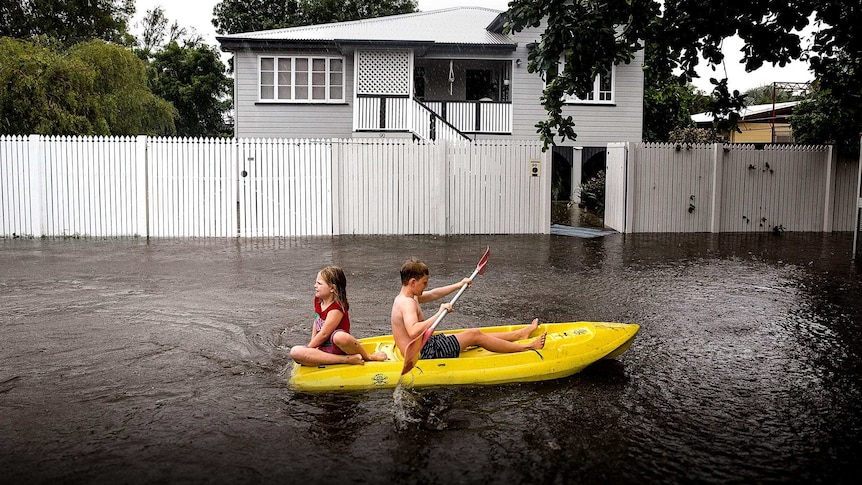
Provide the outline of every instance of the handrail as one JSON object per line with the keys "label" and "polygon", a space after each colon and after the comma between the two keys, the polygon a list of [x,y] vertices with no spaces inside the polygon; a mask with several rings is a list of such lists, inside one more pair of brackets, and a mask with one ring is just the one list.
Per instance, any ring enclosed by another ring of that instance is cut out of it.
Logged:
{"label": "handrail", "polygon": [[473,141],[468,136],[446,120],[441,117],[429,107],[420,101],[415,99],[414,98],[414,103],[435,117],[435,120],[437,120],[447,127],[452,131],[467,141]]}

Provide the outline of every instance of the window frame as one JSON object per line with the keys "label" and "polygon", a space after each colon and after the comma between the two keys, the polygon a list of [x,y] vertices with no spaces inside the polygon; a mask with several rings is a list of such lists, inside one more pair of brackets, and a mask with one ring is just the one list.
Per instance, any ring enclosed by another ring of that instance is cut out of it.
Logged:
{"label": "window frame", "polygon": [[[601,81],[602,75],[598,73],[593,82],[593,89],[591,93],[594,99],[583,99],[573,95],[564,95],[563,103],[571,105],[575,104],[580,105],[616,105],[616,65],[612,64],[608,72],[610,79],[611,86],[609,91],[601,91]],[[610,99],[600,100],[602,92],[609,92]],[[560,63],[560,69],[563,69],[563,60]]]}
{"label": "window frame", "polygon": [[[263,103],[286,104],[344,104],[346,100],[346,61],[344,56],[318,55],[310,54],[292,55],[259,55],[257,60],[258,72],[257,88],[258,102]],[[304,84],[297,85],[297,61],[306,61],[305,80]],[[325,61],[324,71],[314,71],[315,61]],[[290,61],[290,71],[279,71],[281,61]],[[289,75],[289,84],[278,84],[281,73]],[[280,88],[290,88],[290,97],[280,98]],[[315,84],[314,75],[323,73],[324,84]],[[323,88],[324,98],[314,98],[315,89]],[[306,89],[306,97],[297,99],[297,89]],[[263,64],[266,59],[272,63],[272,70],[265,70]],[[336,73],[341,75],[340,84],[333,83],[333,77]],[[332,90],[340,88],[340,98],[332,97]],[[272,97],[264,97],[264,87],[270,88]],[[264,85],[264,77],[268,72],[271,76],[270,83]],[[340,70],[333,70],[333,61],[340,61]]]}

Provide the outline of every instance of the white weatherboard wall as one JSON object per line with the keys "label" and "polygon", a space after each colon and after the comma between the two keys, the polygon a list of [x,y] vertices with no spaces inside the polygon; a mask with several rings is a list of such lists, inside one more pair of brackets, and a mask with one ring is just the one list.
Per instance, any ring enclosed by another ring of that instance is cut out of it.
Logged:
{"label": "white weatherboard wall", "polygon": [[[734,232],[785,231],[851,231],[854,223],[855,184],[858,179],[859,162],[836,159],[831,146],[769,145],[759,150],[753,145],[683,145],[647,144],[609,144],[606,203],[607,225],[622,232]],[[619,187],[625,186],[625,194],[620,194]],[[617,163],[623,157],[626,163]]]}
{"label": "white weatherboard wall", "polygon": [[459,145],[414,143],[408,140],[343,139],[339,140],[133,138],[73,137],[0,137],[0,237],[27,236],[267,237],[351,234],[431,234],[548,233],[550,229],[550,166],[538,142],[500,141]]}

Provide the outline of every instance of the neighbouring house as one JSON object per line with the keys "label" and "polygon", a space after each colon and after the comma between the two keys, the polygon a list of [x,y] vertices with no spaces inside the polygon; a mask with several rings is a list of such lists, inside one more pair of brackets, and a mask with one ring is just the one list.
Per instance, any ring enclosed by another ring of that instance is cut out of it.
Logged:
{"label": "neighbouring house", "polygon": [[[732,143],[793,143],[792,129],[789,121],[795,107],[800,101],[773,103],[754,105],[746,107],[740,111],[738,123],[739,131],[732,130],[719,133],[723,138]],[[711,128],[713,123],[713,113],[705,112],[692,115],[692,119],[699,128]]]}
{"label": "neighbouring house", "polygon": [[[422,140],[537,139],[535,124],[548,116],[540,100],[545,83],[539,74],[527,72],[528,52],[540,39],[543,26],[512,34],[503,33],[506,12],[476,7],[459,7],[354,21],[218,36],[222,50],[234,54],[235,137],[337,138],[346,137],[409,137]],[[593,93],[586,99],[569,98],[564,114],[571,114],[576,122],[577,141],[559,141],[555,151],[555,172],[561,172],[565,200],[582,180],[581,167],[587,162],[584,153],[600,158],[603,167],[606,143],[642,140],[643,95],[643,56],[641,51],[630,64],[613,65],[608,75],[597,77]]]}

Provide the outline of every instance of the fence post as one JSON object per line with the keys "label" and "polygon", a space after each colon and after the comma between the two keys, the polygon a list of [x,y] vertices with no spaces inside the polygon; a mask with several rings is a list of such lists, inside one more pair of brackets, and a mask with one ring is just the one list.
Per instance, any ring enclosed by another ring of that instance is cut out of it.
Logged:
{"label": "fence post", "polygon": [[[542,187],[541,194],[542,206],[541,219],[541,234],[550,234],[551,214],[552,167],[553,162],[552,155],[553,151],[541,151],[541,144],[534,143],[531,148],[540,150],[542,167],[545,167],[542,171]],[[511,150],[511,143],[506,146]]]}
{"label": "fence post", "polygon": [[723,155],[723,147],[718,143],[713,143],[712,168],[712,202],[710,226],[710,233],[717,233],[721,232],[720,222],[721,220],[722,191]]}
{"label": "fence post", "polygon": [[835,179],[836,167],[833,155],[834,146],[830,145],[827,151],[825,186],[824,206],[823,215],[823,232],[832,232],[833,228],[833,212],[835,185]]}
{"label": "fence post", "polygon": [[[856,202],[853,251],[853,258],[855,261],[857,252],[862,241],[860,238],[860,217],[862,217],[862,151],[861,149],[857,169],[857,184],[854,196]],[[862,146],[862,133],[860,133],[860,146]]]}
{"label": "fence post", "polygon": [[434,170],[431,170],[434,174],[431,186],[431,196],[430,198],[432,210],[432,234],[445,235],[448,233],[448,219],[449,201],[448,194],[450,181],[449,180],[449,165],[450,147],[445,139],[439,139],[433,146],[436,148],[433,154]]}
{"label": "fence post", "polygon": [[41,135],[35,134],[29,135],[28,157],[30,165],[29,175],[30,195],[30,225],[29,229],[32,234],[37,237],[45,236],[45,220],[47,216],[44,210],[43,203],[43,188],[45,184],[45,161],[43,140]]}
{"label": "fence post", "polygon": [[330,139],[329,148],[331,152],[330,158],[332,167],[331,180],[332,187],[331,208],[332,236],[341,235],[341,218],[342,198],[346,199],[343,193],[346,184],[344,183],[343,158],[342,154],[343,148],[343,139],[337,138]]}
{"label": "fence post", "polygon": [[634,219],[636,199],[635,198],[635,174],[638,166],[640,155],[644,148],[644,144],[634,144],[630,142],[624,142],[623,176],[625,181],[623,190],[624,196],[624,233],[634,233]]}
{"label": "fence post", "polygon": [[147,143],[147,135],[137,135],[135,147],[136,192],[137,208],[136,212],[137,216],[136,227],[136,232],[149,240],[149,179]]}
{"label": "fence post", "polygon": [[[242,183],[240,179],[240,167],[242,166],[240,160],[240,155],[244,150],[245,142],[241,142],[239,138],[234,139],[232,154],[231,171],[233,178],[235,205],[231,212],[235,215],[235,238],[243,237],[242,225],[243,221],[241,213]],[[241,148],[241,143],[244,146]]]}

